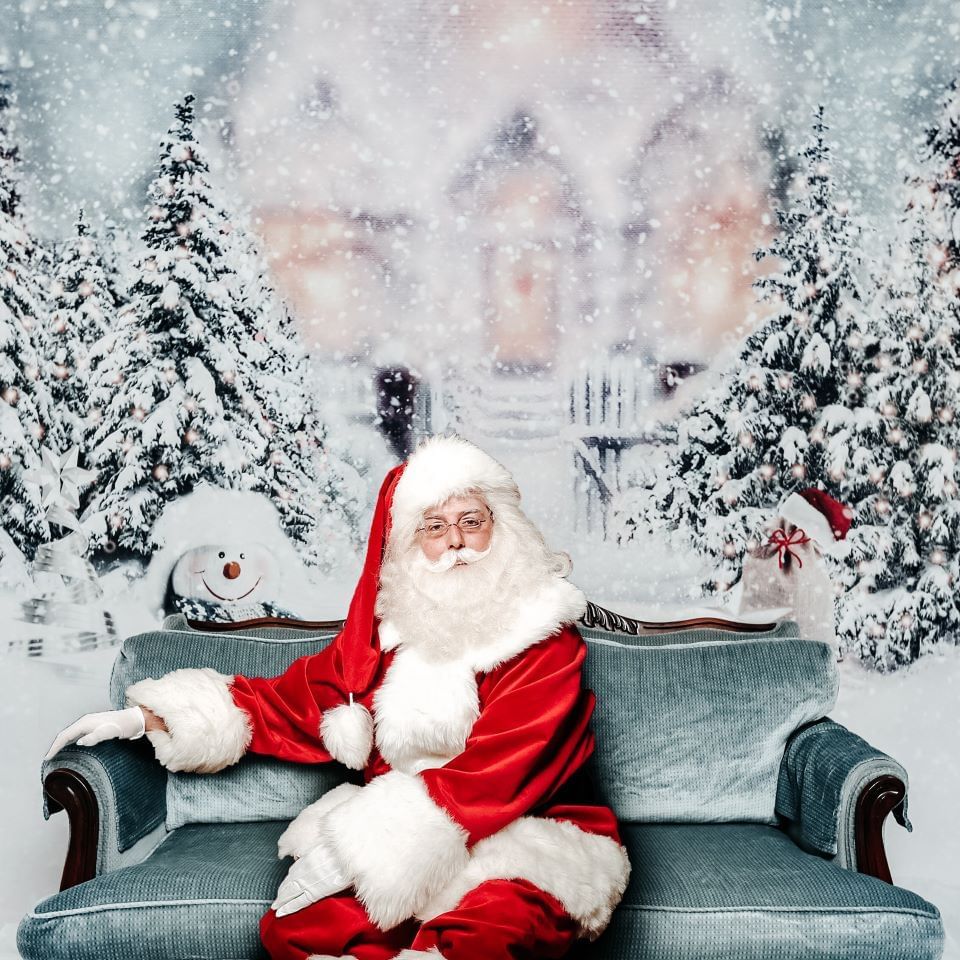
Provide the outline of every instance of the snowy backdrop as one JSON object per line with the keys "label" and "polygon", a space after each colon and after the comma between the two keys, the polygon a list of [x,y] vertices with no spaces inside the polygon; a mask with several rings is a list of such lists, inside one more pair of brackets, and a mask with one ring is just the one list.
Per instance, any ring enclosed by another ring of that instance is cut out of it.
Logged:
{"label": "snowy backdrop", "polygon": [[343,616],[379,478],[422,434],[458,430],[515,471],[530,514],[574,560],[574,579],[593,599],[629,614],[701,603],[735,604],[744,557],[758,548],[784,494],[813,485],[850,505],[854,524],[837,555],[824,559],[835,590],[842,690],[834,717],[903,763],[910,774],[912,834],[887,824],[892,876],[940,906],[947,926],[947,957],[960,960],[960,836],[945,833],[960,786],[960,465],[960,92],[960,9],[953,0],[848,2],[659,0],[166,0],[0,0],[0,593],[5,836],[0,884],[0,956],[11,956],[18,918],[58,883],[66,824],[40,818],[39,759],[55,732],[81,712],[105,706],[106,679],[120,639],[157,622],[143,586],[162,512],[199,484],[257,492],[271,501],[311,583],[301,615]]}

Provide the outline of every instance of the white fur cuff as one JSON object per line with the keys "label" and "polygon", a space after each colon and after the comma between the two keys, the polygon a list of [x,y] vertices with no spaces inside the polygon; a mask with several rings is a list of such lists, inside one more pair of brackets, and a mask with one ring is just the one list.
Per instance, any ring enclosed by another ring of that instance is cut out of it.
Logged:
{"label": "white fur cuff", "polygon": [[300,812],[278,839],[278,855],[281,859],[287,856],[300,857],[304,855],[320,843],[322,838],[320,830],[323,819],[336,806],[348,799],[362,789],[359,785],[351,783],[342,783],[323,794],[319,799]]}
{"label": "white fur cuff", "polygon": [[237,762],[244,754],[253,736],[248,715],[234,703],[230,690],[233,677],[220,674],[211,668],[175,670],[158,679],[148,678],[132,685],[126,691],[126,704],[146,707],[164,720],[168,731],[149,731],[146,735],[153,745],[158,760],[171,771],[213,773]]}
{"label": "white fur cuff", "polygon": [[362,770],[366,765],[373,743],[373,719],[367,708],[356,702],[339,705],[324,712],[321,722],[320,735],[325,747],[334,759],[351,769]]}
{"label": "white fur cuff", "polygon": [[395,960],[417,960],[417,958],[442,958],[444,957],[435,946],[426,951],[407,949],[403,950],[395,956]]}
{"label": "white fur cuff", "polygon": [[433,801],[420,777],[394,770],[375,778],[358,793],[328,813],[321,828],[326,841],[330,843],[373,923],[385,931],[412,916],[454,878],[468,863],[467,832]]}

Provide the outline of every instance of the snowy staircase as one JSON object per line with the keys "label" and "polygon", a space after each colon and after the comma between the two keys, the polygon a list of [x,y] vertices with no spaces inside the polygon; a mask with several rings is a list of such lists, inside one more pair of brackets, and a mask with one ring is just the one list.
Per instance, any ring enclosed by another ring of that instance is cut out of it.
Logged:
{"label": "snowy staircase", "polygon": [[564,394],[562,387],[555,378],[547,376],[513,376],[495,374],[487,378],[474,377],[465,387],[461,415],[463,421],[482,446],[484,440],[491,440],[503,445],[542,449],[554,448],[559,442],[565,423]]}

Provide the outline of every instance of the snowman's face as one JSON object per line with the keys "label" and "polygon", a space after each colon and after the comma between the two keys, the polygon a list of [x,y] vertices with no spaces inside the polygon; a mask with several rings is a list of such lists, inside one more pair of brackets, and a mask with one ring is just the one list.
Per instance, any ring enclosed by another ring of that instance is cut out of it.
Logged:
{"label": "snowman's face", "polygon": [[253,602],[272,598],[270,594],[277,580],[277,561],[265,546],[256,543],[242,546],[235,545],[225,546],[210,545],[190,550],[179,559],[173,570],[172,579],[173,590],[179,596],[203,599],[214,603]]}

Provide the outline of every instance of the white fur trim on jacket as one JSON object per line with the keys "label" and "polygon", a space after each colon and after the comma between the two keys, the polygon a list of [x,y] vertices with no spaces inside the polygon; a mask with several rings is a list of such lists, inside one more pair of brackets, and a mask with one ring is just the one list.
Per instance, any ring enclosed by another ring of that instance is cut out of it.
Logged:
{"label": "white fur trim on jacket", "polygon": [[326,749],[335,759],[351,769],[360,770],[364,768],[373,745],[373,718],[365,706],[355,702],[341,704],[324,712],[320,728],[320,734]]}
{"label": "white fur trim on jacket", "polygon": [[567,913],[580,924],[580,935],[593,941],[604,931],[627,886],[631,868],[625,848],[608,837],[586,832],[571,822],[544,817],[521,817],[496,833],[476,843],[467,867],[416,915],[424,921],[453,910],[465,894],[489,879],[524,879],[559,900]]}
{"label": "white fur trim on jacket", "polygon": [[372,922],[386,931],[412,916],[463,870],[469,860],[466,831],[435,803],[419,777],[398,771],[391,771],[373,779],[356,794],[329,812],[322,825],[324,840],[330,844]]}
{"label": "white fur trim on jacket", "polygon": [[443,956],[435,946],[425,951],[409,949],[405,949],[396,955],[395,960],[418,960],[418,958],[443,958]]}
{"label": "white fur trim on jacket", "polygon": [[319,799],[302,810],[291,822],[278,839],[278,855],[281,859],[288,856],[297,858],[302,856],[321,843],[322,838],[320,827],[325,816],[335,807],[362,789],[359,785],[352,783],[342,783],[323,794]]}
{"label": "white fur trim on jacket", "polygon": [[[518,603],[516,616],[512,625],[499,636],[491,637],[488,643],[468,651],[465,658],[475,672],[489,672],[535,644],[558,632],[566,624],[575,623],[586,611],[587,601],[582,591],[566,579],[558,577],[544,585],[537,594]],[[380,650],[387,651],[402,645],[404,638],[393,622],[384,620],[379,629]]]}
{"label": "white fur trim on jacket", "polygon": [[455,436],[435,436],[424,441],[409,458],[394,492],[391,513],[394,526],[417,525],[420,516],[424,510],[473,489],[488,494],[498,490],[519,503],[519,492],[515,481],[506,468],[472,443]]}
{"label": "white fur trim on jacket", "polygon": [[248,715],[234,703],[229,689],[234,677],[221,674],[210,668],[174,670],[158,679],[147,678],[126,689],[126,705],[146,707],[164,720],[168,731],[148,731],[146,735],[153,745],[158,760],[171,771],[213,773],[237,762],[244,754],[253,736]]}
{"label": "white fur trim on jacket", "polygon": [[566,624],[574,623],[586,611],[587,601],[582,591],[567,580],[559,577],[546,585],[533,597],[520,604],[514,622],[508,630],[488,646],[476,650],[473,659],[473,666],[479,672],[488,672],[544,639],[555,634]]}

